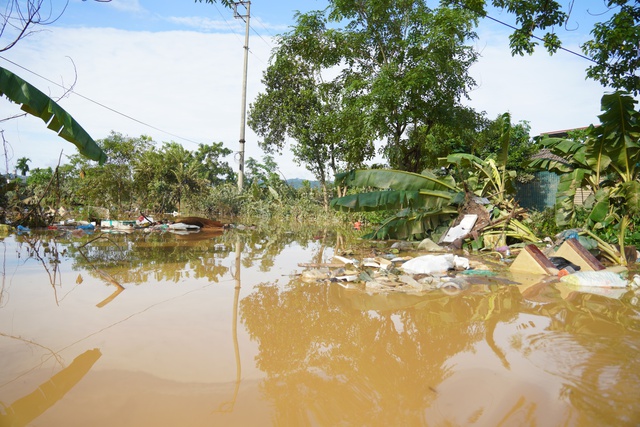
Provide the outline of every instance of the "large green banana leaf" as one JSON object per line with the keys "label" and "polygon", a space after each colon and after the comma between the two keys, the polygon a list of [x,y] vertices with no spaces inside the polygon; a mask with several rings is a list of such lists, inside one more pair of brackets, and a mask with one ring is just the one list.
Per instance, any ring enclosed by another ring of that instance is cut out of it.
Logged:
{"label": "large green banana leaf", "polygon": [[607,94],[602,97],[602,108],[603,112],[599,117],[602,125],[592,130],[592,136],[589,140],[586,147],[586,153],[589,165],[594,171],[603,173],[609,171],[611,167],[619,174],[622,181],[627,182],[634,180],[637,175],[638,164],[640,160],[640,113],[634,109],[637,101],[627,94],[616,92],[611,94]]}
{"label": "large green banana leaf", "polygon": [[4,95],[10,100],[21,105],[21,109],[29,114],[40,118],[46,123],[48,128],[54,131],[61,137],[75,145],[81,154],[102,164],[107,160],[107,156],[85,130],[61,107],[53,100],[38,89],[10,71],[0,67],[0,95]]}
{"label": "large green banana leaf", "polygon": [[389,238],[404,239],[423,238],[443,224],[448,224],[454,216],[458,213],[456,208],[452,206],[443,206],[443,207],[428,211],[417,211],[405,209],[388,218],[376,229],[363,237],[370,239],[384,239]]}
{"label": "large green banana leaf", "polygon": [[443,201],[449,204],[455,194],[449,192],[433,190],[418,191],[392,190],[385,191],[374,191],[363,193],[349,195],[331,200],[331,207],[337,210],[344,211],[374,211],[392,209],[415,208],[423,208],[428,209],[441,206]]}
{"label": "large green banana leaf", "polygon": [[364,237],[382,239],[390,237],[403,239],[408,238],[423,237],[443,223],[448,223],[458,210],[452,205],[460,190],[451,176],[440,178],[427,171],[419,174],[395,170],[372,169],[374,170],[358,170],[336,175],[336,185],[383,189],[383,191],[375,190],[349,195],[331,200],[331,205],[334,209],[354,212],[388,210],[401,210],[394,215],[388,218],[371,234]]}
{"label": "large green banana leaf", "polygon": [[440,178],[427,171],[420,174],[396,170],[376,169],[368,170],[354,170],[336,175],[335,185],[358,187],[372,187],[381,189],[404,190],[411,190],[415,191],[420,190],[450,190],[458,192],[459,190],[450,176]]}

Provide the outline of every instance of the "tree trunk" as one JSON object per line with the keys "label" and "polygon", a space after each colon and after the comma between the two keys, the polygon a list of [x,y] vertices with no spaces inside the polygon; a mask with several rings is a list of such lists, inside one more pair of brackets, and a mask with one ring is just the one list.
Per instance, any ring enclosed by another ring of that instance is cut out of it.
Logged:
{"label": "tree trunk", "polygon": [[329,203],[328,194],[325,177],[323,176],[320,181],[322,189],[323,196],[323,200],[324,208],[325,212],[328,212],[329,208]]}

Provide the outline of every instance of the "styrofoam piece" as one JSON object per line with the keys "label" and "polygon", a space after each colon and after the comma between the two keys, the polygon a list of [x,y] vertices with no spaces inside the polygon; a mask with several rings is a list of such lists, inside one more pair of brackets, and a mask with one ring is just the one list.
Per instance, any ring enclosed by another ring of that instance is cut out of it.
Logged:
{"label": "styrofoam piece", "polygon": [[479,216],[475,214],[466,214],[457,226],[451,227],[440,241],[442,243],[451,243],[460,238],[468,234],[473,228]]}

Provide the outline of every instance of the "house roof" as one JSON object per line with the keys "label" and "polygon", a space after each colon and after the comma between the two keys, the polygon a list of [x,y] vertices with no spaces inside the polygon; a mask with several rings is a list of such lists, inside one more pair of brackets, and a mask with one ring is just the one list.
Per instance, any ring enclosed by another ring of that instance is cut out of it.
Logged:
{"label": "house roof", "polygon": [[564,158],[552,153],[549,148],[543,148],[535,154],[531,156],[531,159],[545,159],[559,162],[566,165],[570,165],[570,162],[569,162],[565,159]]}
{"label": "house roof", "polygon": [[588,125],[584,127],[572,128],[569,129],[559,130],[548,132],[544,132],[539,135],[542,136],[546,136],[554,138],[565,138],[567,137],[569,132],[577,130],[584,130],[588,129]]}

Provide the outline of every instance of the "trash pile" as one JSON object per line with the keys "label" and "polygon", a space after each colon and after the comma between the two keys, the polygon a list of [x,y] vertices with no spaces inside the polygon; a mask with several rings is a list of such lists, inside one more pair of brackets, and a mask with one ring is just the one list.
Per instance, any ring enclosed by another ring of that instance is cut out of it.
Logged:
{"label": "trash pile", "polygon": [[[581,245],[578,239],[569,238],[557,249],[550,247],[544,253],[535,245],[527,245],[520,249],[512,248],[514,254],[509,250],[470,257],[460,256],[450,252],[444,253],[447,249],[427,239],[417,247],[417,253],[432,252],[426,255],[410,256],[400,256],[400,250],[416,252],[416,247],[408,242],[397,242],[387,250],[379,251],[373,256],[359,259],[340,255],[335,255],[329,263],[317,264],[298,264],[306,268],[301,274],[301,279],[308,282],[321,281],[334,282],[347,289],[356,289],[369,293],[393,292],[420,293],[439,290],[452,294],[458,293],[475,284],[494,284],[517,285],[522,283],[518,278],[548,283],[561,282],[576,289],[585,288],[640,288],[640,274],[627,280],[628,270],[621,266],[606,267]],[[501,257],[499,262],[489,261],[497,254]]]}
{"label": "trash pile", "polygon": [[[185,234],[196,233],[202,231],[222,231],[233,227],[229,224],[223,224],[222,222],[199,217],[181,217],[170,222],[166,221],[158,222],[154,221],[151,217],[142,214],[135,220],[102,220],[99,225],[94,222],[90,223],[86,221],[78,221],[70,219],[48,226],[49,230],[59,230],[70,231],[74,234],[82,234],[82,232],[89,234],[96,230],[106,233],[121,234],[127,234],[135,231],[154,232],[171,232],[177,234]],[[31,230],[18,224],[17,231],[25,233]]]}
{"label": "trash pile", "polygon": [[[492,270],[499,269],[500,266],[489,267],[482,261],[456,255],[452,253],[429,254],[414,257],[409,255],[400,256],[400,251],[414,251],[417,249],[409,242],[396,242],[388,250],[371,257],[364,257],[360,260],[338,255],[334,256],[330,263],[320,264],[298,264],[307,268],[301,275],[302,280],[310,282],[320,281],[335,282],[346,289],[358,289],[372,293],[395,292],[420,293],[440,289],[447,293],[457,293],[476,283],[486,283],[488,278],[493,278],[494,282],[508,282],[510,281],[497,278],[498,273]],[[427,239],[418,246],[418,251],[441,252],[447,250]]]}

